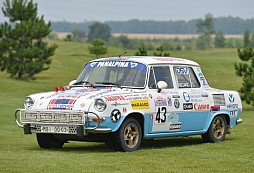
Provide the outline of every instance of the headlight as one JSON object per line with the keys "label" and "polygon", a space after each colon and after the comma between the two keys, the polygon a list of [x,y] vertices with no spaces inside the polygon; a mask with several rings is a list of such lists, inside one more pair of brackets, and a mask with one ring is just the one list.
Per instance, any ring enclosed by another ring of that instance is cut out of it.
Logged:
{"label": "headlight", "polygon": [[24,101],[24,105],[26,109],[30,109],[34,104],[34,100],[30,97],[26,97]]}
{"label": "headlight", "polygon": [[94,105],[95,109],[100,112],[104,111],[106,108],[106,103],[101,99],[96,99]]}

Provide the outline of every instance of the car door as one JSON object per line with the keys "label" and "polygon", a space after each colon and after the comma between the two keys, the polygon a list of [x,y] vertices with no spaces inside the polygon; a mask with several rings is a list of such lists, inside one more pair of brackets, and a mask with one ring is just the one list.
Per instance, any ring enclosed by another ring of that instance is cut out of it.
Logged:
{"label": "car door", "polygon": [[180,106],[177,114],[179,115],[179,120],[181,123],[181,131],[198,131],[203,129],[207,120],[210,110],[210,102],[208,98],[208,93],[203,89],[202,88],[199,80],[198,79],[194,70],[197,67],[186,66],[180,65],[182,66],[175,66],[173,67],[174,75],[176,79],[177,90],[180,97],[179,98]]}
{"label": "car door", "polygon": [[[150,94],[151,101],[150,103],[152,111],[151,120],[149,126],[150,126],[149,131],[149,133],[153,133],[168,132],[170,131],[170,122],[171,124],[170,117],[173,106],[172,97],[172,93],[174,90],[172,77],[170,67],[166,65],[162,66],[154,66],[150,68],[150,72],[148,86]],[[159,81],[163,81],[167,83],[167,88],[163,89],[164,90],[159,91],[156,85]]]}

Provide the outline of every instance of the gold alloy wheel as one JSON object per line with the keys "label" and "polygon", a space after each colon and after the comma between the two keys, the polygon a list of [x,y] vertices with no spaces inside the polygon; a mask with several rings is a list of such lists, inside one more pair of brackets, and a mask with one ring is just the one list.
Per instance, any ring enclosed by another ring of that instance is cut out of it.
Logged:
{"label": "gold alloy wheel", "polygon": [[215,118],[213,122],[212,127],[213,136],[217,139],[221,139],[223,136],[225,132],[225,123],[223,117],[219,116]]}
{"label": "gold alloy wheel", "polygon": [[124,130],[124,139],[126,144],[129,148],[133,148],[137,145],[139,138],[139,132],[138,127],[133,123],[131,123],[127,125]]}

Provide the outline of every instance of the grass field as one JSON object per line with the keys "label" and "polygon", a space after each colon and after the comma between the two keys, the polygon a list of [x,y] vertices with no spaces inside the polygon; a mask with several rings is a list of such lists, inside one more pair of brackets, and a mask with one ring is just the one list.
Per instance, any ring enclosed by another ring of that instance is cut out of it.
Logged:
{"label": "grass field", "polygon": [[[85,44],[64,42],[55,42],[58,46],[53,62],[50,69],[36,76],[38,80],[32,81],[22,81],[8,78],[8,74],[1,72],[0,75],[0,111],[0,172],[61,172],[169,172],[235,172],[245,172],[250,173],[254,172],[254,123],[253,108],[244,104],[244,110],[242,116],[244,123],[232,129],[232,134],[227,136],[225,141],[221,143],[202,143],[200,136],[162,139],[143,142],[140,150],[131,153],[113,152],[102,143],[72,142],[65,144],[63,149],[59,150],[41,150],[37,144],[35,135],[24,135],[23,130],[17,127],[14,121],[14,113],[16,108],[23,107],[23,100],[26,95],[33,93],[52,90],[56,86],[66,85],[70,81],[78,76],[85,62],[93,58],[93,56],[89,55]],[[213,49],[204,51],[174,51],[170,52],[172,56],[183,57],[199,62],[211,86],[216,88],[238,90],[241,85],[241,80],[235,76],[233,64],[238,61],[236,49]],[[123,50],[110,47],[108,55],[119,55]],[[132,55],[135,51],[128,51],[127,55]]]}

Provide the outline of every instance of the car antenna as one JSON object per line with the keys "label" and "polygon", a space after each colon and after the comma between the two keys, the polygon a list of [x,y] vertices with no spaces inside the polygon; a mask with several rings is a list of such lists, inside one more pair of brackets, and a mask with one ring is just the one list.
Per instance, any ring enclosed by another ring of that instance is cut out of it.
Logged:
{"label": "car antenna", "polygon": [[[119,53],[118,57],[121,58],[121,55]],[[124,54],[127,54],[127,51],[125,51]]]}

